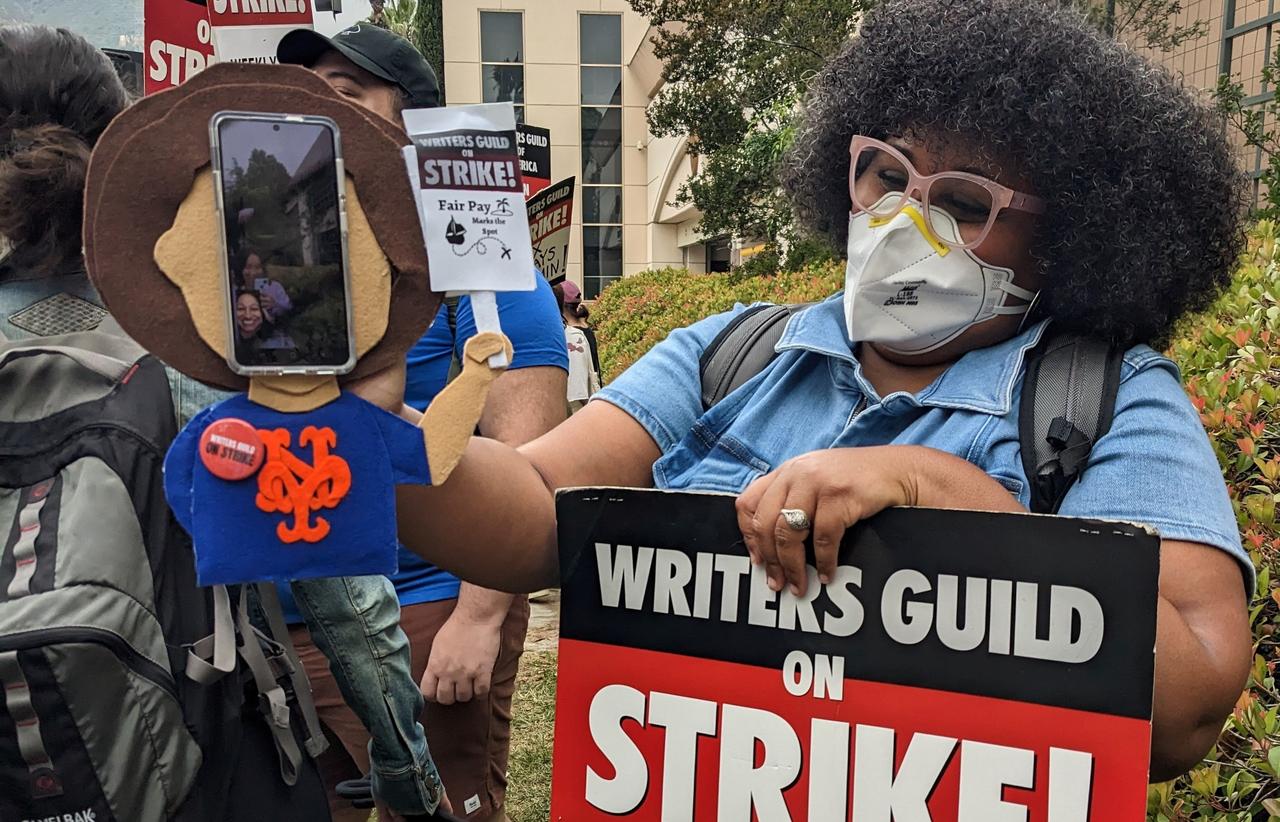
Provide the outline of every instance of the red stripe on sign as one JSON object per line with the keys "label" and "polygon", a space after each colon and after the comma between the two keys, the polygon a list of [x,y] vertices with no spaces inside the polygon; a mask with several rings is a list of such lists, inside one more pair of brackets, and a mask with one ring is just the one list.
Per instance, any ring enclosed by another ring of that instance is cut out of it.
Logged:
{"label": "red stripe on sign", "polygon": [[560,649],[551,819],[560,821],[747,818],[841,822],[906,817],[923,802],[932,822],[957,822],[963,800],[967,818],[992,818],[1025,811],[1027,822],[1118,822],[1142,818],[1146,801],[1150,723],[1130,718],[905,686],[826,677],[809,672],[811,681],[823,680],[829,698],[814,697],[811,684],[795,696],[788,692],[781,670],[562,639]]}
{"label": "red stripe on sign", "polygon": [[311,0],[209,0],[208,5],[210,21],[214,27],[231,26],[267,25],[284,26],[312,26]]}
{"label": "red stripe on sign", "polygon": [[25,558],[27,559],[17,560],[15,564],[17,568],[18,567],[23,567],[27,565],[33,564],[36,560],[33,558]]}

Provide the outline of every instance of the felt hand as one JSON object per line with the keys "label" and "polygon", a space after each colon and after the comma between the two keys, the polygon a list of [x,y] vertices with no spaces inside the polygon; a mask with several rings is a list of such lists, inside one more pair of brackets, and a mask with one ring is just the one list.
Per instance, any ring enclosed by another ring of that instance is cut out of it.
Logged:
{"label": "felt hand", "polygon": [[421,682],[421,690],[428,701],[449,705],[485,696],[490,690],[492,674],[499,652],[500,645],[501,623],[477,622],[461,619],[456,612],[439,630],[433,640],[427,666]]}
{"label": "felt hand", "polygon": [[513,354],[510,342],[503,334],[488,332],[475,335],[464,346],[461,373],[437,395],[420,420],[419,426],[424,432],[433,486],[443,484],[459,461],[478,423],[492,383],[506,368],[490,366],[489,357],[505,351],[509,363]]}
{"label": "felt hand", "polygon": [[[907,446],[836,448],[806,454],[788,461],[774,471],[754,481],[737,500],[738,523],[753,562],[766,568],[769,587],[776,592],[789,584],[794,595],[803,596],[809,583],[804,541],[812,533],[819,581],[826,585],[836,571],[838,553],[846,528],[891,506],[918,504],[915,451]],[[807,516],[812,527],[801,530],[793,529],[780,513],[785,509],[799,510]]]}
{"label": "felt hand", "polygon": [[[493,355],[505,351],[509,362],[513,354],[513,349],[509,340],[504,335],[492,332],[484,332],[471,337],[464,345],[464,371],[474,363],[484,363]],[[497,371],[506,369],[493,369]]]}

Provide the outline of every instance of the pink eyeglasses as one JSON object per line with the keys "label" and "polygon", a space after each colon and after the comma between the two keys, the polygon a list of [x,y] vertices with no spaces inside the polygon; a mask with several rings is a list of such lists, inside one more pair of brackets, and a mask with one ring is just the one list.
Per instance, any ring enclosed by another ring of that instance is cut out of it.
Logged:
{"label": "pink eyeglasses", "polygon": [[[900,213],[915,193],[924,207],[922,215],[931,234],[947,246],[964,249],[975,248],[986,239],[1000,212],[1006,208],[1037,214],[1043,213],[1047,205],[1040,198],[1016,191],[979,175],[957,171],[949,171],[923,176],[902,153],[890,145],[874,138],[858,135],[850,143],[849,191],[854,205],[879,220],[888,220]],[[943,210],[955,219],[961,235],[953,239],[935,229],[930,216],[931,206]]]}

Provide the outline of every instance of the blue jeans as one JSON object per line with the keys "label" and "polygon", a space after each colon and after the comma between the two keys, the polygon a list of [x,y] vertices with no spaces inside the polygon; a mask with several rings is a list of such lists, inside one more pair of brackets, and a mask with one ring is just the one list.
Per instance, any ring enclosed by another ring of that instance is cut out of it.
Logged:
{"label": "blue jeans", "polygon": [[372,787],[376,796],[401,814],[426,814],[434,812],[444,794],[441,781],[429,751],[425,731],[417,719],[426,704],[412,675],[409,642],[399,624],[399,606],[392,583],[382,575],[293,581],[290,588],[316,645],[325,656],[344,699],[369,731]]}

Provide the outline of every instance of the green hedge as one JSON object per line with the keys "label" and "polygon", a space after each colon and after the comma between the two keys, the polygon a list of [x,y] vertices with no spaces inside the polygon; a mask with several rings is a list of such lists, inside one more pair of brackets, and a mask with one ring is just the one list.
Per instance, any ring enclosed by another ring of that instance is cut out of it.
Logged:
{"label": "green hedge", "polygon": [[[1280,300],[1280,250],[1275,223],[1256,225],[1230,290],[1207,312],[1184,323],[1169,351],[1181,368],[1187,389],[1205,424],[1227,480],[1245,544],[1260,572],[1250,614],[1257,651],[1250,681],[1214,750],[1202,765],[1180,780],[1150,788],[1148,819],[1157,822],[1216,820],[1227,822],[1280,822],[1280,696],[1275,673],[1280,656],[1280,543],[1275,510],[1280,499]],[[815,301],[843,287],[843,264],[833,263],[794,273],[740,279],[730,275],[696,275],[677,268],[648,272],[616,282],[603,293],[594,313],[605,381],[616,376],[673,330],[741,303],[765,300],[782,303]]]}
{"label": "green hedge", "polygon": [[843,266],[832,263],[804,270],[763,277],[737,278],[730,274],[694,275],[683,269],[670,268],[646,272],[617,281],[604,291],[594,308],[593,320],[600,343],[602,379],[606,382],[614,378],[673,330],[729,309],[739,302],[746,304],[759,301],[784,302],[808,302],[831,295],[843,286]]}
{"label": "green hedge", "polygon": [[1280,415],[1276,401],[1280,394],[1280,261],[1275,224],[1264,222],[1256,226],[1230,289],[1207,313],[1186,323],[1168,352],[1182,368],[1184,383],[1200,414],[1223,469],[1245,544],[1260,572],[1250,615],[1257,650],[1249,682],[1214,749],[1201,767],[1177,782],[1151,787],[1148,818],[1155,821],[1210,820],[1233,822],[1280,819],[1280,700],[1275,675],[1280,656],[1276,635],[1280,622],[1280,534],[1277,530],[1276,505],[1280,497]]}

